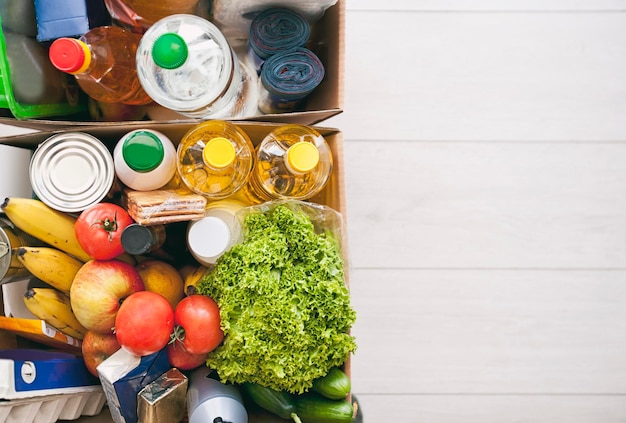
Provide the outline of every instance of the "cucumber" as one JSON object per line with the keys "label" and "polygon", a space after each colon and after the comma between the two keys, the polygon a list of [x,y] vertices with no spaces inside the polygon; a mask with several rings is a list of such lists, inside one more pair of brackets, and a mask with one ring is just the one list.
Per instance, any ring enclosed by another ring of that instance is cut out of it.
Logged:
{"label": "cucumber", "polygon": [[284,419],[288,419],[292,418],[292,414],[296,412],[295,404],[293,400],[293,396],[287,392],[281,391],[277,391],[271,388],[254,383],[244,383],[243,387],[246,392],[253,401],[262,408]]}
{"label": "cucumber", "polygon": [[297,414],[303,423],[352,423],[355,412],[352,403],[345,399],[337,400],[330,399],[316,393],[310,392],[296,397],[296,406]]}
{"label": "cucumber", "polygon": [[311,390],[320,394],[330,399],[343,399],[350,393],[351,387],[351,383],[350,379],[343,371],[336,367],[334,367],[324,376],[314,380]]}

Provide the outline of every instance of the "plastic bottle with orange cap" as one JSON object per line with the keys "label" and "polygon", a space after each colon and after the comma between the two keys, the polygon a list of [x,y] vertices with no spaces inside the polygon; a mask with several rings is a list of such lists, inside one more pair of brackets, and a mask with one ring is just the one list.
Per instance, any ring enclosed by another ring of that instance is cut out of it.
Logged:
{"label": "plastic bottle with orange cap", "polygon": [[144,90],[137,75],[136,64],[136,52],[141,36],[116,26],[103,26],[92,29],[77,39],[73,38],[59,38],[50,45],[49,56],[51,63],[59,70],[74,75],[79,85],[84,92],[95,100],[110,103],[122,103],[132,105],[143,105],[151,103],[152,99]]}

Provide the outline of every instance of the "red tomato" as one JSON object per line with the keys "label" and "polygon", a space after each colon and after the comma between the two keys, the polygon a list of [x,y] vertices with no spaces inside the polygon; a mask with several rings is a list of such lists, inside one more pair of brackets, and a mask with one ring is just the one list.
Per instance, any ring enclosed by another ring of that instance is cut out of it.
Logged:
{"label": "red tomato", "polygon": [[76,236],[79,243],[86,253],[95,259],[102,260],[109,260],[121,255],[124,251],[120,240],[122,231],[129,225],[135,222],[124,208],[112,203],[101,202],[81,212],[76,221],[74,227]]}
{"label": "red tomato", "polygon": [[164,348],[170,340],[174,325],[174,311],[168,300],[160,294],[150,291],[138,291],[124,299],[117,313],[115,321],[115,333],[118,341],[122,348],[135,355],[140,356],[150,355]]}
{"label": "red tomato", "polygon": [[169,364],[173,367],[175,367],[181,370],[189,370],[197,368],[206,363],[206,361],[208,354],[192,354],[186,351],[180,342],[177,339],[176,341],[168,344],[166,350],[168,356]]}
{"label": "red tomato", "polygon": [[180,300],[175,309],[175,323],[177,326],[175,330],[175,335],[181,342],[186,351],[192,354],[205,354],[217,348],[224,338],[223,332],[220,326],[220,322],[219,307],[213,299],[205,295],[195,294],[184,298]]}

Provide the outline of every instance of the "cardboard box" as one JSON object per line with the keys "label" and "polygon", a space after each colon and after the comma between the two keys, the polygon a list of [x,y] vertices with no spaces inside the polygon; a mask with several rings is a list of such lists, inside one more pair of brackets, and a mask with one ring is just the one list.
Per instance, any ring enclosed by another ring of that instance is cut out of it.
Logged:
{"label": "cardboard box", "polygon": [[[348,247],[346,214],[347,210],[344,183],[345,179],[343,159],[344,155],[342,134],[338,129],[315,126],[315,128],[326,138],[333,154],[334,164],[332,176],[324,189],[309,201],[330,206],[343,216],[342,240],[346,277],[347,281],[349,277]],[[145,128],[153,129],[161,132],[177,143],[187,131],[197,124],[197,122],[129,122],[125,123],[115,123],[97,126],[72,126],[69,130],[74,131],[80,130],[95,136],[108,145],[112,145],[120,139],[122,135],[134,129]],[[0,144],[6,144],[34,148],[40,143],[52,135],[59,132],[67,132],[68,129],[53,131],[48,126],[47,130],[28,134],[16,135],[0,138]],[[255,145],[259,143],[267,134],[283,123],[239,121],[235,123],[239,126],[248,134]],[[284,420],[263,412],[250,414],[250,423],[278,423]],[[350,376],[350,358],[344,365],[345,372]],[[109,415],[102,422],[112,422]],[[110,413],[105,409],[102,414]]]}
{"label": "cardboard box", "polygon": [[[308,45],[321,60],[325,68],[325,76],[323,81],[308,97],[304,111],[243,117],[235,120],[244,121],[275,122],[289,123],[316,124],[342,112],[344,100],[344,60],[345,0],[338,0],[336,4],[327,9],[321,19],[312,26],[310,41]],[[1,109],[0,114],[3,118],[4,123],[46,130],[55,130],[78,125],[93,125],[98,123],[69,118],[61,116],[51,117],[31,118],[29,114],[23,114],[20,119],[15,119],[8,109]],[[192,119],[176,118],[177,121],[193,121]],[[5,91],[11,88],[5,85]]]}

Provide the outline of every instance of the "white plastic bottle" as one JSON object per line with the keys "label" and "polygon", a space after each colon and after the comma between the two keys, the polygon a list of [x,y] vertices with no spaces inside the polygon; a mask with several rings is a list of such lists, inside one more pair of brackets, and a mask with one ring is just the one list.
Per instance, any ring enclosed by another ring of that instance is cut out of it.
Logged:
{"label": "white plastic bottle", "polygon": [[213,265],[217,260],[221,256],[240,240],[242,233],[240,224],[236,214],[239,210],[245,207],[244,203],[230,199],[216,201],[209,203],[203,218],[192,221],[188,224],[187,235],[187,242],[188,248],[194,258],[201,264],[207,266]]}
{"label": "white plastic bottle", "polygon": [[258,114],[256,90],[256,73],[249,70],[239,60],[223,34],[213,23],[201,17],[189,14],[174,14],[158,20],[143,35],[138,47],[136,58],[136,65],[140,82],[144,89],[155,102],[169,109],[193,118],[218,118],[223,119]]}
{"label": "white plastic bottle", "polygon": [[145,191],[154,190],[162,187],[168,183],[176,173],[176,148],[168,137],[160,132],[148,129],[138,129],[125,134],[115,145],[113,155],[115,172],[120,181],[129,188],[139,191]]}

